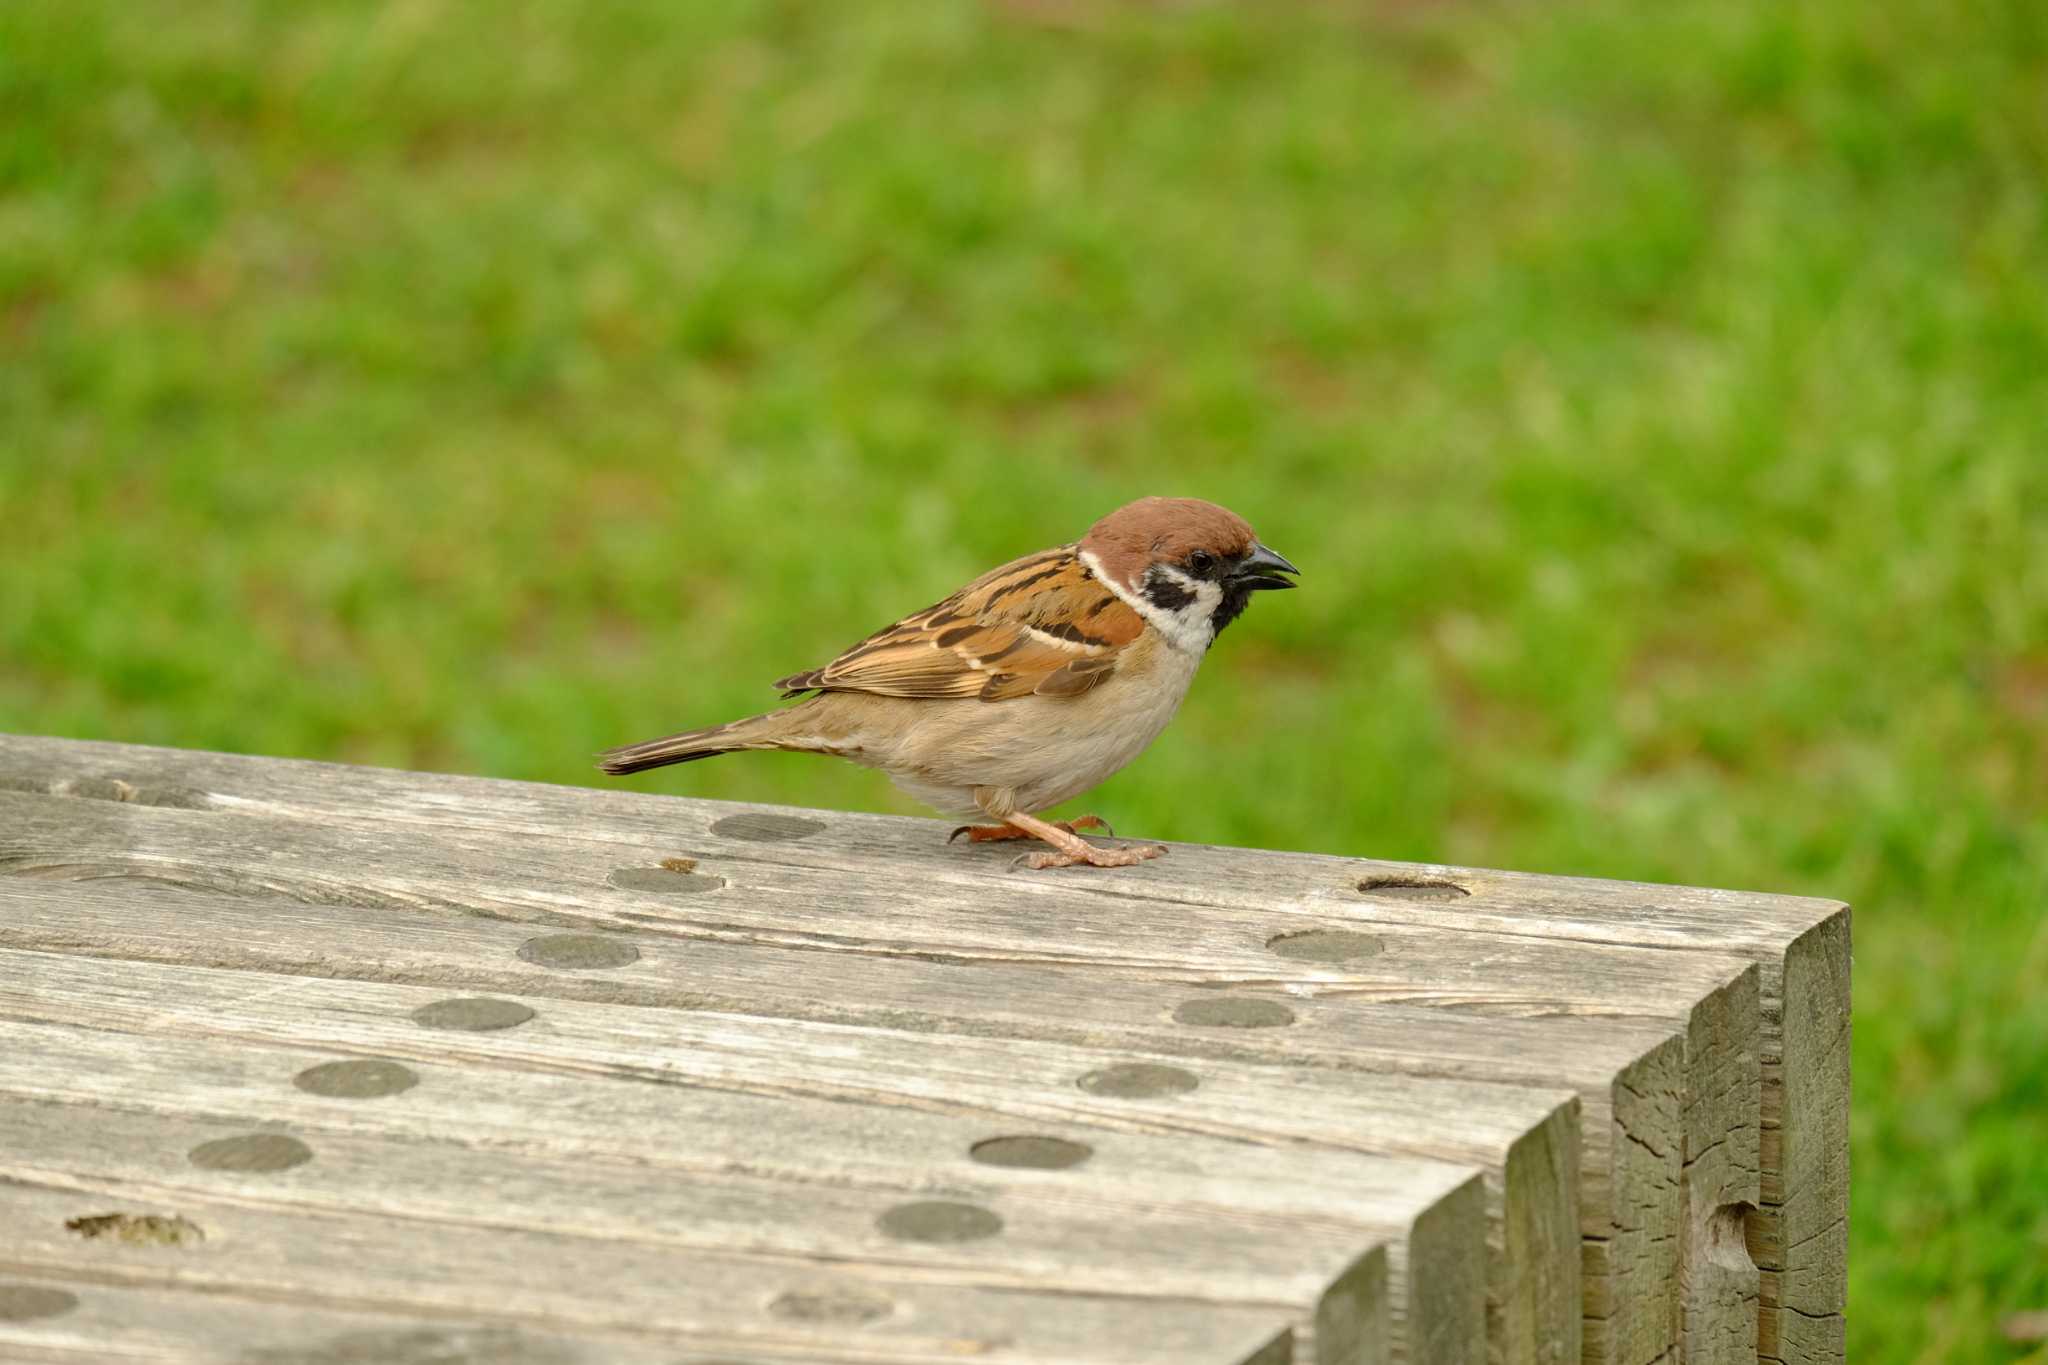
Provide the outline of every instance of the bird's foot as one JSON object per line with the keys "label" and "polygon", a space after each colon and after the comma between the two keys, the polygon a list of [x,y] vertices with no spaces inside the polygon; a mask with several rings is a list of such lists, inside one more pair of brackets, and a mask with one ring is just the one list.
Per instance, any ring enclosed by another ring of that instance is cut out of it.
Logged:
{"label": "bird's foot", "polygon": [[[1037,838],[1037,834],[1009,825],[977,825],[969,824],[956,827],[949,836],[948,843],[952,842],[964,834],[971,843],[1023,840]],[[1107,821],[1094,814],[1083,814],[1070,821],[1052,822],[1055,828],[1073,834],[1082,829],[1096,829],[1111,837],[1115,834]]]}
{"label": "bird's foot", "polygon": [[1077,838],[1075,842],[1080,847],[1071,849],[1065,847],[1019,855],[1012,863],[1012,868],[1046,869],[1084,865],[1103,868],[1129,866],[1164,855],[1167,851],[1163,845],[1154,844],[1104,848],[1091,845]]}

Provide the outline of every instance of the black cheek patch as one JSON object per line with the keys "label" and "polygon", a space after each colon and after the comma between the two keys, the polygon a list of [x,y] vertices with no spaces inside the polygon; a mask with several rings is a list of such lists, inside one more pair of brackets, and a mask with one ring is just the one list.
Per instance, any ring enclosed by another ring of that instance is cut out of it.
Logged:
{"label": "black cheek patch", "polygon": [[1145,597],[1152,604],[1166,611],[1177,612],[1196,600],[1193,592],[1162,576],[1148,578],[1145,589]]}

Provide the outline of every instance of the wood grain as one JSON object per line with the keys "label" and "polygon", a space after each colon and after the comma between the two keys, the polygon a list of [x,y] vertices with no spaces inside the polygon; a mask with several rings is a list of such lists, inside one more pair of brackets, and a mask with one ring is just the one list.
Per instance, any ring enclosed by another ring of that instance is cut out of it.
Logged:
{"label": "wood grain", "polygon": [[1765,1016],[1776,1023],[1764,1040],[1762,1215],[1751,1229],[1751,1243],[1763,1272],[1758,1352],[1762,1358],[1787,1362],[1840,1362],[1846,1355],[1848,1134],[1850,1081],[1850,924],[1845,914],[1820,923],[1792,943],[1781,973],[1765,973]]}
{"label": "wood grain", "polygon": [[[720,953],[718,968],[695,979],[749,985],[722,1006],[754,1011],[793,988],[791,954],[864,960],[861,981],[823,998],[873,1001],[879,963],[975,966],[1018,1002],[1044,992],[1047,970],[1068,969],[1135,980],[1182,979],[1207,992],[1233,987],[1286,992],[1291,1000],[1410,1006],[1460,1015],[1642,1022],[1685,1030],[1689,1044],[1674,1085],[1681,1127],[1712,1085],[1735,1148],[1755,1148],[1756,1113],[1729,1110],[1723,1076],[1754,1056],[1753,1037],[1703,1024],[1720,992],[1754,993],[1739,959],[1489,932],[1381,925],[1363,937],[1344,919],[1211,908],[1199,916],[1160,900],[1115,903],[1031,878],[1011,878],[962,897],[903,882],[885,863],[865,877],[798,867],[699,860],[683,894],[651,892],[666,844],[632,840],[588,822],[544,840],[486,827],[456,835],[441,826],[312,820],[244,807],[209,812],[0,795],[17,828],[8,863],[21,877],[113,879],[226,893],[241,898],[513,920],[565,931],[623,929]],[[1586,1264],[1602,1279],[1585,1296],[1594,1341],[1620,1341],[1618,1360],[1650,1360],[1675,1346],[1684,1327],[1687,1239],[1605,1220],[1598,1194],[1617,1171],[1670,1192],[1683,1223],[1685,1188],[1678,1176],[1616,1146],[1609,1168],[1589,1173],[1585,1230],[1612,1245]],[[1663,1113],[1655,1101],[1615,1097],[1616,1068],[1573,1077],[1572,1083],[1628,1122]],[[1524,1049],[1495,1055],[1494,1078],[1530,1081]],[[1682,1172],[1686,1139],[1682,1131],[1651,1145]],[[1311,951],[1354,950],[1328,959],[1291,955],[1306,935]],[[1583,1150],[1597,1160],[1610,1157],[1590,1131]],[[1178,1020],[1181,1009],[1212,1007],[1185,1000],[1158,1013]],[[932,986],[919,983],[905,997],[931,1001]],[[769,986],[764,970],[785,978],[781,992]],[[1289,1028],[1290,1048],[1307,1030]]]}
{"label": "wood grain", "polygon": [[[233,1289],[201,1290],[125,1282],[94,1265],[68,1265],[59,1273],[18,1274],[18,1264],[0,1264],[0,1286],[19,1286],[70,1299],[70,1305],[45,1318],[0,1321],[0,1360],[68,1365],[709,1365],[734,1358],[600,1329],[541,1329],[512,1325],[491,1314],[472,1315],[350,1307],[343,1309],[236,1295]],[[835,1354],[779,1349],[753,1352],[753,1359],[784,1365],[844,1365],[874,1361],[873,1353]]]}
{"label": "wood grain", "polygon": [[[300,1118],[291,1101],[192,1109],[175,1085],[150,1091],[151,1067],[120,1070],[133,1088],[122,1108],[95,1106],[87,1123],[70,1104],[0,1098],[0,1170],[13,1183],[141,1198],[196,1223],[210,1244],[219,1237],[184,1201],[231,1192],[238,1203],[309,1221],[368,1212],[492,1239],[509,1231],[593,1238],[660,1256],[713,1255],[760,1265],[763,1277],[823,1265],[857,1268],[875,1279],[929,1287],[1114,1297],[1135,1305],[1189,1301],[1267,1309],[1285,1320],[1316,1304],[1382,1236],[1349,1169],[1371,1158],[1289,1160],[1275,1152],[1242,1164],[1199,1152],[1158,1188],[1135,1184],[1145,1165],[1126,1159],[1129,1150],[1168,1145],[1139,1139],[1099,1150],[1087,1169],[1067,1173],[942,1171],[916,1185],[842,1184],[828,1156],[802,1178],[643,1159],[614,1151],[561,1154],[422,1137],[418,1131],[350,1132]],[[254,1132],[290,1135],[311,1155],[284,1171],[224,1174],[190,1158],[192,1152]],[[1473,1194],[1453,1186],[1447,1212],[1456,1220]],[[943,1223],[931,1216],[938,1206],[981,1211]],[[1446,1201],[1421,1194],[1415,1201],[1427,1214]],[[1321,1173],[1325,1198],[1318,1208],[1310,1171]],[[1438,1239],[1456,1254],[1461,1227]],[[36,1087],[11,1082],[10,1095]]]}
{"label": "wood grain", "polygon": [[667,1009],[762,1014],[954,1037],[1037,1039],[1124,1054],[1247,1060],[1361,1073],[1457,1078],[1577,1089],[1586,1107],[1581,1224],[1620,1248],[1608,1266],[1630,1289],[1614,1298],[1625,1316],[1675,1331],[1676,1262],[1670,1233],[1638,1218],[1616,1226],[1615,1190],[1627,1206],[1668,1199],[1674,1220],[1683,1146],[1677,1102],[1683,1044],[1666,1027],[1621,1020],[1490,1018],[1420,1008],[1302,1000],[1288,1004],[1296,1020],[1284,1029],[1191,1028],[1177,1023],[1176,1012],[1191,999],[1187,987],[1135,981],[1107,993],[1083,970],[780,950],[646,934],[633,936],[639,957],[628,969],[565,973],[535,967],[516,956],[532,926],[425,911],[382,911],[371,920],[339,921],[324,908],[251,897],[204,896],[127,879],[49,884],[19,878],[0,881],[0,943],[146,959],[453,987],[534,999],[552,997]]}
{"label": "wood grain", "polygon": [[[648,1153],[688,1130],[687,1162],[797,1177],[823,1164],[837,1181],[908,1188],[932,1182],[934,1171],[989,1176],[966,1158],[976,1144],[1009,1131],[1045,1134],[1109,1150],[1076,1122],[1121,1133],[1186,1136],[1251,1174],[1271,1164],[1237,1143],[1283,1143],[1291,1164],[1315,1149],[1440,1158],[1377,1162],[1379,1210],[1366,1219],[1391,1239],[1397,1295],[1409,1284],[1427,1288],[1443,1302],[1411,1311],[1435,1328],[1480,1331],[1475,1305],[1491,1290],[1491,1314],[1514,1320],[1525,1353],[1577,1320],[1577,1298],[1542,1268],[1576,1252],[1576,1103],[1562,1091],[1210,1062],[1188,1072],[1173,1055],[1120,1054],[1118,1065],[1174,1068],[1195,1087],[1164,1105],[1092,1093],[1081,1084],[1105,1059],[1087,1050],[1020,1040],[990,1041],[746,1017],[535,1001],[534,1026],[484,1035],[441,1034],[414,1023],[415,1012],[442,997],[433,990],[285,977],[259,987],[244,973],[0,951],[0,1016],[204,1040],[189,1067],[200,1076],[222,1041],[234,1041],[233,1067],[209,1094],[271,1089],[288,1060],[268,1061],[270,1082],[227,1083],[269,1050],[300,1058],[312,1047],[400,1061],[424,1079],[397,1111],[325,1104],[326,1121],[414,1122],[507,1143],[524,1134],[554,1150]],[[1425,1196],[1451,1197],[1471,1164],[1485,1168],[1484,1198],[1490,1251],[1473,1257],[1463,1211],[1410,1233]],[[96,1104],[122,1102],[120,1056],[60,1067],[57,1092]],[[1464,1276],[1407,1274],[1407,1262],[1431,1257],[1483,1265],[1486,1283],[1472,1288]],[[1124,1183],[1151,1191],[1176,1188],[1157,1154]],[[580,1118],[600,1108],[608,1115],[600,1147]],[[164,1044],[123,1040],[144,1058]],[[1470,1359],[1444,1350],[1417,1358]],[[620,1092],[619,1077],[648,1082]],[[1090,1159],[1091,1176],[1112,1169]]]}
{"label": "wood grain", "polygon": [[[1747,1305],[1760,1303],[1767,1338],[1775,1318],[1838,1324],[1846,1184],[1846,910],[1826,901],[1178,846],[1170,857],[1108,878],[1009,876],[1001,852],[943,845],[933,823],[112,746],[0,738],[0,786],[76,794],[41,804],[98,809],[100,842],[70,864],[48,846],[0,839],[16,873],[157,879],[251,901],[356,906],[375,915],[504,916],[563,929],[594,927],[722,945],[700,980],[727,981],[728,947],[773,947],[808,959],[863,959],[863,975],[912,960],[970,971],[988,992],[1011,989],[1010,971],[1055,971],[1147,990],[1149,1022],[1072,1011],[1056,986],[1036,1022],[948,997],[915,1000],[917,972],[897,972],[863,1013],[877,1027],[895,999],[920,1029],[1126,1046],[1132,1028],[1165,1028],[1169,1055],[1258,1058],[1312,1068],[1571,1085],[1583,1095],[1588,1359],[1735,1358]],[[1377,1039],[1340,1061],[1323,1018],[1196,1040],[1174,1026],[1171,982],[1195,993],[1277,998],[1302,1017],[1343,999],[1376,1017]],[[556,994],[825,1019],[849,997],[827,987],[802,1007],[758,960],[731,981],[751,1002],[665,983],[562,975]],[[1623,1043],[1572,1075],[1551,1056],[1520,1077],[1505,1065],[1519,1023],[1522,1049],[1586,1046],[1555,1024],[1569,1021]],[[1424,901],[1365,884],[1387,880],[1450,882],[1467,895]],[[1443,1020],[1446,1039],[1405,1048],[1389,1040]],[[655,869],[667,858],[696,858],[697,874],[667,883]],[[1682,1233],[1670,1237],[1635,1214],[1675,1208]],[[333,972],[267,949],[267,969]],[[1365,958],[1316,959],[1346,942],[1373,941]],[[1677,1062],[1657,1052],[1659,1029],[1681,1033]],[[397,847],[410,875],[388,876],[379,851]],[[1496,1288],[1490,1302],[1498,1341],[1508,1299]],[[1321,1057],[1285,1056],[1313,1036]],[[357,958],[343,974],[378,970]],[[1745,980],[1732,958],[1761,969]]]}
{"label": "wood grain", "polygon": [[[271,1190],[290,1176],[216,1176],[213,1192],[167,1170],[156,1175],[25,1173],[0,1185],[0,1217],[10,1229],[6,1275],[181,1291],[225,1300],[288,1302],[316,1309],[478,1319],[524,1332],[605,1335],[714,1352],[877,1361],[951,1362],[999,1351],[1045,1360],[1150,1363],[1257,1360],[1286,1329],[1284,1313],[1197,1302],[934,1283],[895,1267],[798,1262],[502,1226],[480,1227],[375,1210],[336,1212],[278,1206]],[[82,1243],[63,1224],[81,1208],[172,1207],[210,1232],[206,1244],[169,1253],[115,1242]],[[76,1165],[119,1167],[123,1155],[100,1147],[96,1125],[75,1131]]]}

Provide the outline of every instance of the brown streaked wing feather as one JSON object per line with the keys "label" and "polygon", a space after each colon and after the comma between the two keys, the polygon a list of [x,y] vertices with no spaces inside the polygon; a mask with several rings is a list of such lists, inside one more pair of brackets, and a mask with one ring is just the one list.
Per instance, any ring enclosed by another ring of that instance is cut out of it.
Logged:
{"label": "brown streaked wing feather", "polygon": [[1115,657],[1077,659],[1041,679],[1033,690],[1040,695],[1063,696],[1079,695],[1107,679],[1115,670]]}
{"label": "brown streaked wing feather", "polygon": [[792,695],[809,690],[854,691],[913,698],[979,698],[994,702],[1032,694],[1077,695],[1111,675],[1119,652],[1143,632],[1143,620],[1087,572],[1070,546],[1026,557],[989,572],[950,597],[871,636],[821,668],[792,675],[775,684]]}

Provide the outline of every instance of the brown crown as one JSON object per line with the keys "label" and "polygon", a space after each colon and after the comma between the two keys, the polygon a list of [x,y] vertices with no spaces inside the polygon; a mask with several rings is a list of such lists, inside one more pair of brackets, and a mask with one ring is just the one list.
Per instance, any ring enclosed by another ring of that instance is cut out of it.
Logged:
{"label": "brown crown", "polygon": [[1223,558],[1235,558],[1249,552],[1255,542],[1254,530],[1241,517],[1218,505],[1198,499],[1147,497],[1123,506],[1099,520],[1079,542],[1080,548],[1095,555],[1105,572],[1121,585],[1134,588],[1150,565],[1162,562],[1181,562],[1199,548]]}

